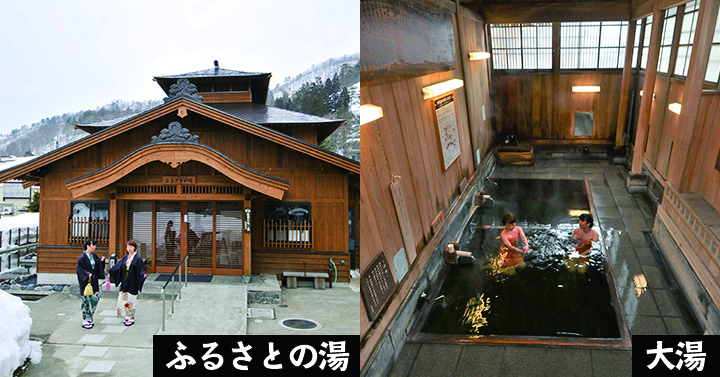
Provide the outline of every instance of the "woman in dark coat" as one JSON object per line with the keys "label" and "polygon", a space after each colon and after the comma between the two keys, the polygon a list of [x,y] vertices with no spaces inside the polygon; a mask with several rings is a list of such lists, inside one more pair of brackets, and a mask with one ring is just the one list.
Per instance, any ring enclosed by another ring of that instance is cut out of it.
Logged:
{"label": "woman in dark coat", "polygon": [[[105,279],[105,257],[100,257],[94,252],[96,248],[96,240],[90,239],[84,243],[84,251],[78,259],[76,272],[77,274],[80,292],[82,299],[81,309],[83,318],[82,327],[88,329],[94,327],[93,316],[98,304],[100,293],[98,279]],[[92,294],[88,295],[83,295],[89,281],[92,288]]]}
{"label": "woman in dark coat", "polygon": [[137,245],[133,239],[126,242],[127,254],[116,264],[108,271],[112,280],[116,286],[120,286],[120,291],[118,297],[117,316],[123,319],[123,323],[127,326],[133,325],[135,321],[135,315],[137,303],[137,295],[142,290],[142,286],[147,276],[146,270],[142,258],[136,253]]}

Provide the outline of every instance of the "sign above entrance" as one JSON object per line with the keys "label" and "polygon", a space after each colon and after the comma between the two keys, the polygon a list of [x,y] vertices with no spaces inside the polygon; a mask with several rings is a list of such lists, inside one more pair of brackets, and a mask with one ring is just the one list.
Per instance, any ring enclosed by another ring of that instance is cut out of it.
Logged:
{"label": "sign above entrance", "polygon": [[163,176],[163,184],[196,184],[196,176]]}

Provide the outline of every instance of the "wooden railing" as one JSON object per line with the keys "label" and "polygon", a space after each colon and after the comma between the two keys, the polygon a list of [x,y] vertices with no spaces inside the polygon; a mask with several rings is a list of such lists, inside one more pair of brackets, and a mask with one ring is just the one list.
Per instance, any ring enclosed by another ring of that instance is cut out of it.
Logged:
{"label": "wooden railing", "polygon": [[68,243],[84,243],[87,239],[92,238],[99,244],[109,244],[110,219],[96,219],[84,217],[80,218],[73,218],[71,217],[68,222],[69,226],[68,231]]}
{"label": "wooden railing", "polygon": [[3,242],[0,246],[4,246],[6,243],[3,238],[6,233],[7,243],[8,246],[17,245],[25,245],[38,242],[39,232],[39,227],[36,226],[34,227],[12,228],[4,232],[0,230],[0,242]]}
{"label": "wooden railing", "polygon": [[269,248],[296,249],[312,249],[314,238],[313,227],[313,222],[290,223],[286,223],[264,220],[264,247]]}

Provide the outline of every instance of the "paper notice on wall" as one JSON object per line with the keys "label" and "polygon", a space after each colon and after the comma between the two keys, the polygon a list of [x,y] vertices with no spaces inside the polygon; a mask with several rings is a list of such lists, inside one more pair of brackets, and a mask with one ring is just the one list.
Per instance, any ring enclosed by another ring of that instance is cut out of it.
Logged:
{"label": "paper notice on wall", "polygon": [[396,254],[393,258],[393,263],[398,281],[401,282],[408,271],[409,267],[406,253],[404,248],[401,248]]}
{"label": "paper notice on wall", "polygon": [[441,148],[444,162],[444,168],[447,169],[457,158],[461,152],[458,128],[453,95],[451,94],[435,101],[434,100]]}

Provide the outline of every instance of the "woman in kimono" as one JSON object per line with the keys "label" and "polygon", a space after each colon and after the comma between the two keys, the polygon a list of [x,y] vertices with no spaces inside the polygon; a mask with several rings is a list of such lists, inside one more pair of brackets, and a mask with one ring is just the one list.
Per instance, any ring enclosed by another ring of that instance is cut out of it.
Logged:
{"label": "woman in kimono", "polygon": [[127,254],[116,264],[109,270],[110,276],[115,285],[120,287],[119,291],[117,307],[117,316],[123,319],[123,323],[127,326],[133,325],[135,321],[135,315],[137,303],[137,297],[147,276],[145,267],[141,257],[136,253],[137,245],[133,239],[126,242]]}
{"label": "woman in kimono", "polygon": [[[105,257],[99,257],[95,253],[96,245],[96,241],[92,239],[88,239],[84,245],[84,251],[78,259],[76,272],[78,279],[80,293],[82,297],[81,307],[83,320],[82,327],[88,329],[94,327],[93,316],[98,304],[100,293],[98,280],[105,278]],[[88,295],[83,294],[89,282],[92,289],[92,294]]]}

